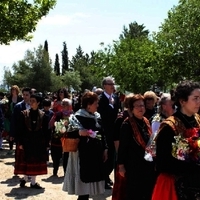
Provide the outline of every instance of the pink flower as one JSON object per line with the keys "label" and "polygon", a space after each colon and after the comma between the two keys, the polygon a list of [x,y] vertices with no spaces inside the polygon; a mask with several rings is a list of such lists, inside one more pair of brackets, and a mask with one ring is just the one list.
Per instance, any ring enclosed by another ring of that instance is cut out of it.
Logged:
{"label": "pink flower", "polygon": [[96,133],[96,132],[91,130],[90,128],[87,132],[89,133],[89,137],[95,138],[97,134]]}

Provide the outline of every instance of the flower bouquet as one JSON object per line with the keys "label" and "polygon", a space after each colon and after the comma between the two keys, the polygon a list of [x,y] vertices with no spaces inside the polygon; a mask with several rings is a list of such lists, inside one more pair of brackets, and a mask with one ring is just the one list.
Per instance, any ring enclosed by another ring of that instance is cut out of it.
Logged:
{"label": "flower bouquet", "polygon": [[60,121],[56,121],[54,124],[55,128],[55,132],[54,136],[55,138],[59,138],[63,136],[64,136],[65,132],[66,134],[68,123],[69,123],[68,119],[61,119]]}
{"label": "flower bouquet", "polygon": [[176,136],[174,136],[175,140],[175,143],[172,143],[172,155],[179,160],[192,161],[198,164],[200,164],[200,141],[199,132],[198,134],[199,129],[195,128],[191,129],[189,129],[185,132],[184,137],[180,135]]}
{"label": "flower bouquet", "polygon": [[152,162],[154,157],[156,157],[156,144],[155,139],[157,135],[157,131],[153,133],[152,134],[150,137],[145,149],[145,153],[144,158],[146,161]]}
{"label": "flower bouquet", "polygon": [[[176,159],[184,161],[193,162],[197,164],[200,164],[200,144],[199,129],[197,128],[193,128],[185,131],[183,135],[174,136],[175,141],[172,145],[172,154]],[[178,199],[199,199],[200,190],[199,179],[197,175],[195,173],[193,176],[192,172],[189,176],[185,175],[176,175],[175,178],[175,184],[176,192],[178,196]]]}

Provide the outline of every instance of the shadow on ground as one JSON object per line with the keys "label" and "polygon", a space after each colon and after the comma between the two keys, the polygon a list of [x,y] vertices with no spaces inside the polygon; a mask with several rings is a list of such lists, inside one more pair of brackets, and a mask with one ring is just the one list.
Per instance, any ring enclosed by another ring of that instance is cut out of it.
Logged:
{"label": "shadow on ground", "polygon": [[33,196],[44,193],[44,189],[35,189],[28,187],[20,188],[20,187],[18,188],[13,188],[10,192],[5,194],[7,197],[12,197],[14,199],[26,199],[30,196]]}
{"label": "shadow on ground", "polygon": [[52,175],[52,176],[49,177],[45,179],[42,179],[42,181],[46,182],[50,182],[54,184],[59,184],[63,183],[64,177],[64,176],[59,177],[57,176]]}

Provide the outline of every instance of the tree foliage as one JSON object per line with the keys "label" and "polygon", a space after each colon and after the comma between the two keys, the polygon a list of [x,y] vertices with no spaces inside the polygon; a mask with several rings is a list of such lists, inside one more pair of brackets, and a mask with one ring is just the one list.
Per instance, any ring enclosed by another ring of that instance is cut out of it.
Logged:
{"label": "tree foliage", "polygon": [[93,52],[91,52],[91,55],[87,54],[84,53],[80,45],[76,50],[77,50],[76,53],[72,58],[70,62],[70,67],[75,71],[79,72],[81,80],[81,91],[84,91],[85,89],[89,89],[91,90],[94,86],[98,86],[100,85],[100,81],[99,81],[101,77],[98,76],[93,69],[96,61],[96,54]]}
{"label": "tree foliage", "polygon": [[80,75],[78,71],[67,71],[61,78],[65,87],[68,87],[69,91],[71,87],[77,91],[78,91],[82,88],[80,88],[81,84],[82,84]]}
{"label": "tree foliage", "polygon": [[49,41],[45,40],[44,45],[44,49],[47,53],[48,51],[48,42]]}
{"label": "tree foliage", "polygon": [[66,42],[63,42],[63,49],[61,53],[62,53],[62,75],[64,75],[66,71],[70,70],[69,69],[69,63],[68,52]]}
{"label": "tree foliage", "polygon": [[31,37],[30,33],[34,32],[36,30],[36,26],[38,22],[42,17],[47,15],[50,10],[50,9],[54,8],[55,4],[56,4],[56,0],[33,0],[32,4],[30,3],[26,0],[1,0],[0,3],[0,44],[9,44],[10,41],[17,40],[25,40],[30,41]]}
{"label": "tree foliage", "polygon": [[52,82],[51,73],[52,75],[52,69],[51,64],[49,58],[48,52],[41,45],[37,48],[39,49],[34,49],[34,51],[27,50],[23,60],[18,61],[18,63],[14,63],[12,67],[13,69],[13,75],[8,69],[4,75],[4,80],[6,84],[10,86],[11,85],[17,84],[19,87],[23,87],[27,86],[35,88],[37,88],[37,90],[42,92],[51,90]]}
{"label": "tree foliage", "polygon": [[93,68],[103,76],[111,75],[115,78],[116,82],[120,86],[122,90],[126,90],[134,92],[143,92],[148,89],[149,90],[151,85],[156,81],[154,75],[154,59],[155,45],[153,41],[148,38],[149,31],[144,29],[145,27],[134,22],[129,25],[130,29],[124,29],[122,34],[120,36],[121,39],[118,41],[114,41],[113,44],[106,47],[103,46],[103,49],[99,51],[97,57],[98,63],[96,68]]}
{"label": "tree foliage", "polygon": [[168,79],[170,82],[174,82],[178,80],[187,79],[194,79],[199,80],[200,70],[199,71],[200,61],[200,46],[199,42],[200,34],[200,1],[196,0],[180,0],[178,6],[172,8],[168,13],[168,17],[161,26],[160,31],[156,34],[155,39],[158,45],[158,51],[159,55],[158,57],[160,68],[160,74],[168,74]]}
{"label": "tree foliage", "polygon": [[128,29],[125,25],[123,28],[122,35],[121,33],[119,38],[120,40],[125,39],[131,39],[144,37],[148,37],[149,33],[149,30],[144,30],[145,28],[144,24],[140,25],[135,21],[135,22],[129,24]]}
{"label": "tree foliage", "polygon": [[60,67],[59,58],[58,54],[56,54],[55,59],[54,69],[54,73],[58,76],[60,76]]}

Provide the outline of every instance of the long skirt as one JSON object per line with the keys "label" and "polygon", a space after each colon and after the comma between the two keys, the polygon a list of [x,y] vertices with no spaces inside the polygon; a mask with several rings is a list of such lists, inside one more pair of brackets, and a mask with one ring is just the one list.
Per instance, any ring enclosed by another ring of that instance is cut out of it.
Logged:
{"label": "long skirt", "polygon": [[43,160],[45,161],[38,161],[33,159],[30,161],[25,161],[24,156],[24,150],[19,149],[19,145],[16,146],[15,155],[15,165],[14,174],[19,174],[33,176],[47,174],[47,166],[46,159]]}
{"label": "long skirt", "polygon": [[126,177],[122,177],[119,173],[119,167],[117,167],[116,171],[115,180],[112,193],[112,200],[122,200],[126,198]]}
{"label": "long skirt", "polygon": [[70,152],[69,155],[67,167],[64,179],[63,190],[64,191],[68,192],[68,194],[73,195],[71,194],[80,195],[95,195],[104,193],[105,189],[104,190],[105,185],[105,181],[104,181],[85,183],[80,180],[80,170],[79,159],[79,155],[78,151],[76,152]]}
{"label": "long skirt", "polygon": [[158,176],[154,189],[152,197],[152,200],[178,200],[178,198],[176,192],[175,185],[175,181],[174,176],[162,173]]}

